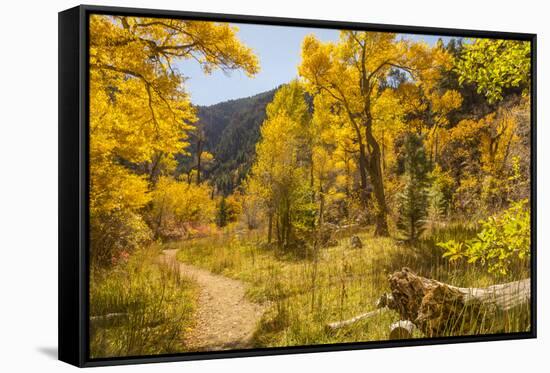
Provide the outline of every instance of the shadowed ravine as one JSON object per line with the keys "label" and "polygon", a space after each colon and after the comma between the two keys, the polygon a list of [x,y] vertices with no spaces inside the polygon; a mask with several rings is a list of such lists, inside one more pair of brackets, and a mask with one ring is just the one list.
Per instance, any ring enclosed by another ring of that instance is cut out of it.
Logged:
{"label": "shadowed ravine", "polygon": [[194,328],[186,334],[185,339],[186,348],[191,351],[234,349],[251,347],[251,340],[257,324],[265,310],[261,305],[248,301],[245,296],[245,285],[241,282],[177,261],[176,256],[177,250],[165,250],[162,256],[164,261],[178,266],[182,275],[196,282],[200,290]]}

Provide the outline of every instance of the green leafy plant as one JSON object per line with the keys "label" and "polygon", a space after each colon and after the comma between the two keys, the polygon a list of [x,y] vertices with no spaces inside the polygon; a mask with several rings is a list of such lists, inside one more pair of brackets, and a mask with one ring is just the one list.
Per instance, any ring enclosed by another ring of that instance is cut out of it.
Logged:
{"label": "green leafy plant", "polygon": [[528,207],[528,200],[525,199],[514,203],[498,217],[491,217],[481,222],[482,229],[475,238],[464,242],[457,242],[453,240],[437,244],[446,251],[442,256],[454,261],[465,258],[470,263],[480,263],[488,268],[488,272],[505,275],[530,257],[530,213]]}
{"label": "green leafy plant", "polygon": [[516,86],[523,90],[524,95],[528,94],[530,86],[531,51],[529,42],[508,40],[477,39],[470,44],[465,45],[462,53],[456,64],[455,70],[458,74],[458,80],[461,85],[465,82],[476,84],[478,93],[483,93],[492,104],[503,99],[505,90]]}

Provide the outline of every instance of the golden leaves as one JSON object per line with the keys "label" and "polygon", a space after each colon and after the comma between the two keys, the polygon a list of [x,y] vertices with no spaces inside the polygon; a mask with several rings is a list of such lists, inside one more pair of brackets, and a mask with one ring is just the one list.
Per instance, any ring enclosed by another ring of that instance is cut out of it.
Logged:
{"label": "golden leaves", "polygon": [[189,183],[175,180],[170,177],[161,177],[158,182],[156,187],[152,193],[153,216],[160,216],[165,215],[163,219],[167,219],[166,215],[170,214],[172,219],[180,223],[190,222],[197,223],[207,223],[212,222],[214,217],[216,208],[215,201],[210,198],[212,191],[210,187],[205,184],[197,185],[193,183]]}
{"label": "golden leaves", "polygon": [[[155,181],[159,173],[167,173],[175,168],[174,155],[186,152],[188,134],[197,118],[184,85],[185,78],[172,63],[179,59],[194,59],[200,64],[204,72],[208,73],[218,68],[226,71],[241,69],[251,76],[259,71],[259,61],[252,51],[237,39],[237,28],[224,23],[133,17],[91,15],[90,20],[89,56],[90,76],[90,204],[93,217],[104,217],[92,219],[93,231],[100,235],[116,227],[108,227],[110,215],[134,217],[139,224],[131,225],[136,229],[124,224],[119,225],[128,231],[118,231],[114,236],[120,240],[129,236],[137,236],[147,227],[141,218],[142,209],[151,200],[150,189],[156,199]],[[166,180],[162,179],[162,188],[174,193],[171,198],[183,203],[183,196],[196,192],[209,198],[209,192],[193,190],[180,184],[166,185]],[[204,154],[205,158],[211,158],[209,154]]]}

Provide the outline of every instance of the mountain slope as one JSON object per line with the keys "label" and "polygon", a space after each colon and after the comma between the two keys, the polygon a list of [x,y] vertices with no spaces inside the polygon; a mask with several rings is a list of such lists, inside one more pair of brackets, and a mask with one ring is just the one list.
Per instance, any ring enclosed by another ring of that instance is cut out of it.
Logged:
{"label": "mountain slope", "polygon": [[227,101],[210,106],[204,106],[198,107],[199,124],[203,127],[205,138],[205,150],[214,155],[214,162],[208,169],[204,170],[204,175],[220,192],[229,193],[240,184],[250,168],[254,159],[255,147],[260,135],[260,127],[265,118],[265,107],[272,101],[276,88],[250,97]]}

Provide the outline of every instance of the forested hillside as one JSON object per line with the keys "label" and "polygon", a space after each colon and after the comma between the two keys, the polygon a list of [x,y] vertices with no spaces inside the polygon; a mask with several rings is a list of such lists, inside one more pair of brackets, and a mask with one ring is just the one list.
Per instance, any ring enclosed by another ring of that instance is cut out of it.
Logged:
{"label": "forested hillside", "polygon": [[[196,133],[193,137],[194,141],[189,149],[190,155],[179,157],[181,172],[191,175],[196,175],[197,169],[197,154],[199,149],[212,155],[201,168],[203,177],[209,179],[220,193],[229,194],[239,185],[248,172],[254,159],[255,147],[260,135],[260,127],[265,118],[265,109],[268,103],[273,99],[276,89],[275,89],[252,96],[228,101],[209,106],[199,106],[197,112],[198,120]],[[199,144],[200,141],[205,141],[201,149]]]}

